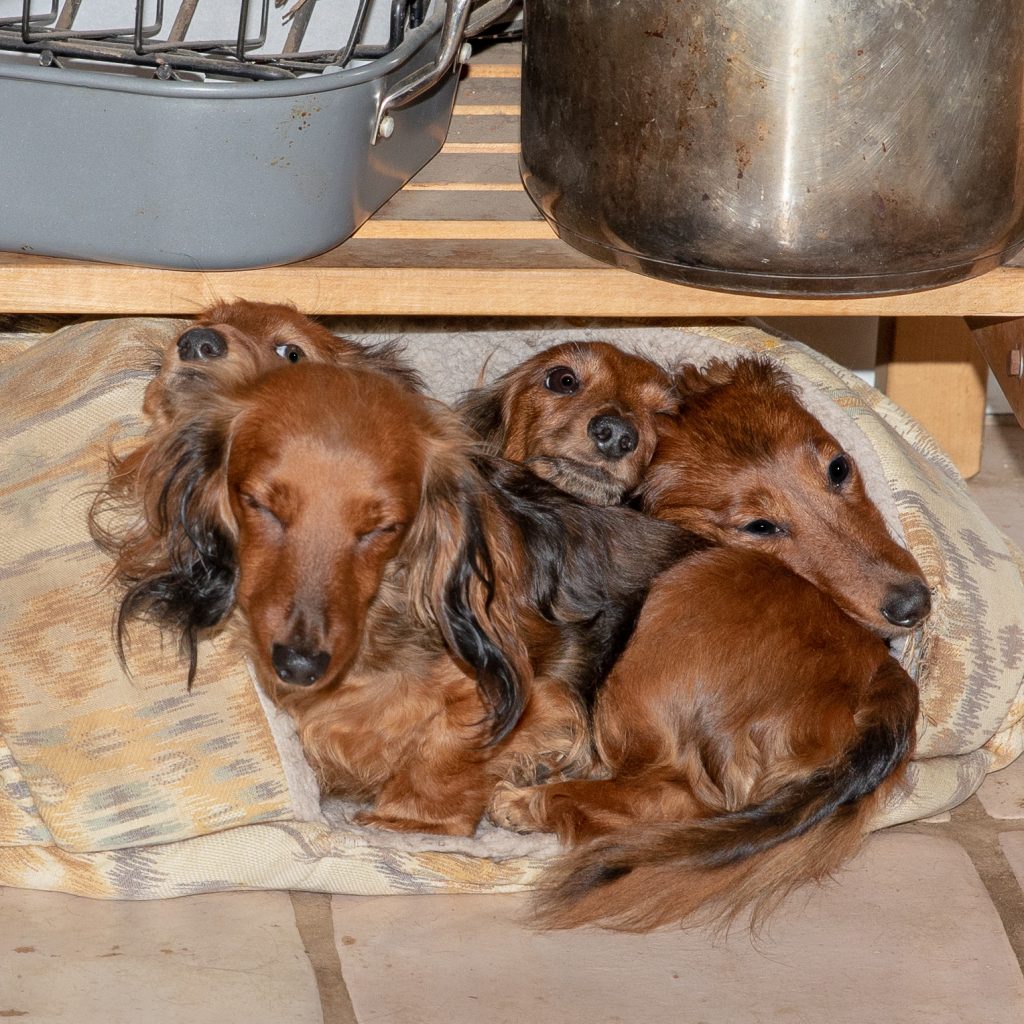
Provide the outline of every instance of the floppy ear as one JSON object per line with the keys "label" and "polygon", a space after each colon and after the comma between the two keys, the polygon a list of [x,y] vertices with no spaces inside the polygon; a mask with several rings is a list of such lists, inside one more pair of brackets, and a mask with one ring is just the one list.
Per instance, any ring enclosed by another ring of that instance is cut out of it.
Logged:
{"label": "floppy ear", "polygon": [[438,452],[429,462],[420,510],[403,550],[409,565],[409,585],[413,603],[421,620],[437,625],[451,653],[470,667],[489,713],[492,743],[498,742],[517,724],[524,710],[527,689],[532,675],[529,656],[516,630],[513,589],[517,584],[515,565],[496,568],[496,561],[508,562],[508,544],[499,544],[492,533],[493,524],[501,520],[487,500],[488,485],[465,451]]}
{"label": "floppy ear", "polygon": [[397,380],[407,389],[416,393],[425,393],[426,386],[421,374],[406,362],[402,345],[396,340],[390,340],[369,344],[353,342],[345,338],[345,344],[357,346],[361,359],[366,363],[385,375]]}
{"label": "floppy ear", "polygon": [[512,383],[508,373],[488,386],[477,388],[466,393],[459,401],[456,408],[463,422],[493,453],[500,454],[504,447],[507,434],[507,424],[505,418],[505,401]]}
{"label": "floppy ear", "polygon": [[694,364],[679,364],[673,368],[673,382],[676,393],[684,402],[688,399],[705,393],[727,384],[733,380],[736,372],[732,364],[717,358],[700,367]]}
{"label": "floppy ear", "polygon": [[795,388],[791,379],[781,367],[766,358],[754,356],[744,358],[732,363],[719,359],[713,359],[701,367],[691,364],[681,364],[674,368],[673,380],[675,391],[684,403],[690,399],[728,385],[738,385],[760,391],[779,392],[795,395]]}
{"label": "floppy ear", "polygon": [[[233,608],[238,571],[234,551],[235,528],[229,512],[223,467],[227,443],[227,427],[208,416],[187,421],[149,441],[124,459],[113,461],[109,485],[98,495],[90,513],[90,527],[96,542],[116,559],[112,575],[125,589],[115,621],[117,652],[124,665],[129,622],[136,618],[146,619],[177,635],[182,654],[187,658],[189,687],[196,673],[198,633],[222,622]],[[112,516],[116,522],[108,526],[105,521]]]}

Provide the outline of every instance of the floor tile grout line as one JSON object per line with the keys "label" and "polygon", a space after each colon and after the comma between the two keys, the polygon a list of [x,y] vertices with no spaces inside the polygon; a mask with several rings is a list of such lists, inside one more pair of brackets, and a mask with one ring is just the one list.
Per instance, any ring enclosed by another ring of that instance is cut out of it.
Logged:
{"label": "floor tile grout line", "polygon": [[344,979],[340,957],[334,935],[331,894],[291,891],[290,895],[296,926],[315,976],[322,1012],[323,1024],[358,1024],[351,997]]}
{"label": "floor tile grout line", "polygon": [[940,823],[912,823],[899,829],[932,836],[944,836],[954,839],[966,853],[974,866],[997,912],[1008,940],[1020,966],[1024,972],[1024,890],[1005,855],[999,840],[1000,834],[1024,832],[1024,821],[1013,819],[1004,820],[990,817],[976,795],[952,810],[950,822]]}

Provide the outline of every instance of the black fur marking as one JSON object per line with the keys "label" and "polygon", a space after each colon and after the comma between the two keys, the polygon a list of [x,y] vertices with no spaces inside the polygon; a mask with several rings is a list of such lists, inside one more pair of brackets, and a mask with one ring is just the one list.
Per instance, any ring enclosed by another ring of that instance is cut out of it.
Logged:
{"label": "black fur marking", "polygon": [[[705,821],[705,825],[735,832],[736,840],[712,852],[701,860],[707,867],[725,867],[803,835],[818,824],[871,793],[888,778],[909,752],[911,736],[907,729],[878,725],[868,728],[843,760],[833,767],[819,770],[806,778],[783,787],[760,804]],[[739,838],[748,826],[758,826],[758,839],[742,843]]]}
{"label": "black fur marking", "polygon": [[180,649],[189,662],[188,683],[191,687],[197,669],[197,649],[199,633],[222,622],[233,609],[238,572],[233,543],[219,523],[203,520],[196,507],[203,483],[220,461],[221,445],[212,432],[193,424],[175,439],[174,450],[178,455],[160,493],[155,511],[168,559],[167,569],[130,581],[118,611],[114,634],[119,655],[124,662],[125,640],[130,619],[142,617],[178,635]]}
{"label": "black fur marking", "polygon": [[524,709],[523,684],[504,653],[480,623],[473,611],[470,599],[470,589],[475,579],[483,586],[486,594],[485,604],[489,606],[494,596],[494,576],[493,563],[483,530],[479,512],[470,502],[464,502],[465,541],[455,567],[446,584],[444,602],[444,619],[449,639],[456,653],[475,670],[479,689],[489,707],[492,726],[491,743],[497,743],[516,725]]}
{"label": "black fur marking", "polygon": [[[560,889],[559,896],[569,902],[577,902],[594,890],[611,883],[630,874],[633,869],[628,866],[596,862],[582,867],[568,878]],[[613,848],[604,852],[614,854]]]}
{"label": "black fur marking", "polygon": [[528,591],[534,607],[550,622],[559,624],[569,650],[573,676],[566,681],[589,707],[604,679],[628,642],[654,577],[681,558],[710,546],[710,542],[675,527],[617,506],[601,507],[589,505],[537,476],[522,465],[503,460],[482,458],[477,464],[494,489],[495,496],[504,514],[516,524],[524,539]]}
{"label": "black fur marking", "polygon": [[357,342],[347,338],[348,343],[361,350],[360,357],[378,371],[397,380],[410,391],[417,393],[425,393],[426,386],[421,374],[405,361],[404,347],[398,340],[388,340],[372,343]]}
{"label": "black fur marking", "polygon": [[119,607],[116,624],[116,643],[121,661],[125,660],[125,639],[130,619],[145,618],[178,635],[180,649],[189,662],[188,685],[192,686],[197,668],[197,649],[199,633],[220,623],[230,612],[234,604],[237,571],[231,543],[225,535],[214,529],[206,532],[203,542],[204,551],[197,550],[194,558],[186,562],[179,557],[169,571],[140,580],[128,588]]}
{"label": "black fur marking", "polygon": [[504,445],[506,433],[502,403],[505,377],[489,386],[468,392],[459,399],[456,408],[463,421],[485,444],[492,453],[497,455]]}
{"label": "black fur marking", "polygon": [[[627,644],[654,577],[682,557],[710,546],[710,542],[672,526],[620,507],[590,506],[515,463],[482,454],[473,461],[501,515],[520,532],[524,557],[522,586],[528,606],[560,629],[561,643],[553,665],[534,666],[557,675],[588,709],[602,682]],[[495,595],[494,566],[478,510],[466,496],[481,488],[479,479],[475,483],[449,484],[452,493],[432,497],[459,504],[464,525],[463,547],[446,584],[440,618],[445,637],[453,652],[475,671],[480,691],[489,709],[492,728],[491,743],[499,741],[516,725],[524,709],[524,687],[497,639],[490,635],[475,615],[470,597],[473,586],[482,586],[487,608]]]}

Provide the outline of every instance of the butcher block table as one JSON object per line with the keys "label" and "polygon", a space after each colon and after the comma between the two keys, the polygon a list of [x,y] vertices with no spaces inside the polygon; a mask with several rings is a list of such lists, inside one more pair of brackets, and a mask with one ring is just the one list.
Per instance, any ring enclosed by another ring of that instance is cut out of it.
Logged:
{"label": "butcher block table", "polygon": [[441,152],[346,243],[321,256],[292,265],[264,269],[210,273],[141,268],[41,257],[26,253],[0,254],[0,313],[188,315],[219,297],[292,302],[302,311],[320,315],[471,316],[696,319],[792,316],[878,316],[884,318],[879,364],[883,389],[931,430],[967,476],[978,470],[985,399],[986,356],[1020,419],[1024,414],[1021,361],[1024,317],[1024,266],[1002,268],[962,284],[906,295],[832,299],[737,295],[666,283],[600,264],[559,240],[526,196],[518,176],[519,46],[505,43],[480,50],[464,71],[449,135]]}

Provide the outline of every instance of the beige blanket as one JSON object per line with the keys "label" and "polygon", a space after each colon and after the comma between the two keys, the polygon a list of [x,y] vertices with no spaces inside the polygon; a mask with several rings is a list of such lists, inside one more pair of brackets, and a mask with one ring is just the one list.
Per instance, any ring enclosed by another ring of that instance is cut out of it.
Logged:
{"label": "beige blanket", "polygon": [[[548,837],[521,837],[486,827],[473,840],[396,836],[350,825],[348,807],[329,801],[321,810],[314,782],[287,719],[265,706],[226,635],[202,644],[198,681],[189,693],[178,654],[154,633],[137,629],[127,678],[113,653],[111,627],[117,596],[106,584],[107,562],[88,537],[85,516],[92,494],[103,479],[107,451],[139,435],[141,398],[157,351],[181,329],[181,321],[131,319],[70,326],[9,356],[0,369],[0,883],[115,898],[149,898],[229,888],[291,888],[353,893],[499,891],[529,886],[556,846]],[[408,353],[444,399],[475,383],[485,362],[488,379],[533,351],[568,337],[602,337],[665,359],[767,353],[795,375],[808,405],[854,454],[893,529],[911,547],[935,591],[934,613],[899,654],[921,686],[923,712],[909,789],[892,800],[880,825],[932,815],[957,804],[977,788],[986,772],[1009,763],[1024,747],[1024,587],[1021,557],[977,509],[950,463],[912,420],[852,374],[797,343],[739,326],[682,330],[650,328],[409,334]]]}

